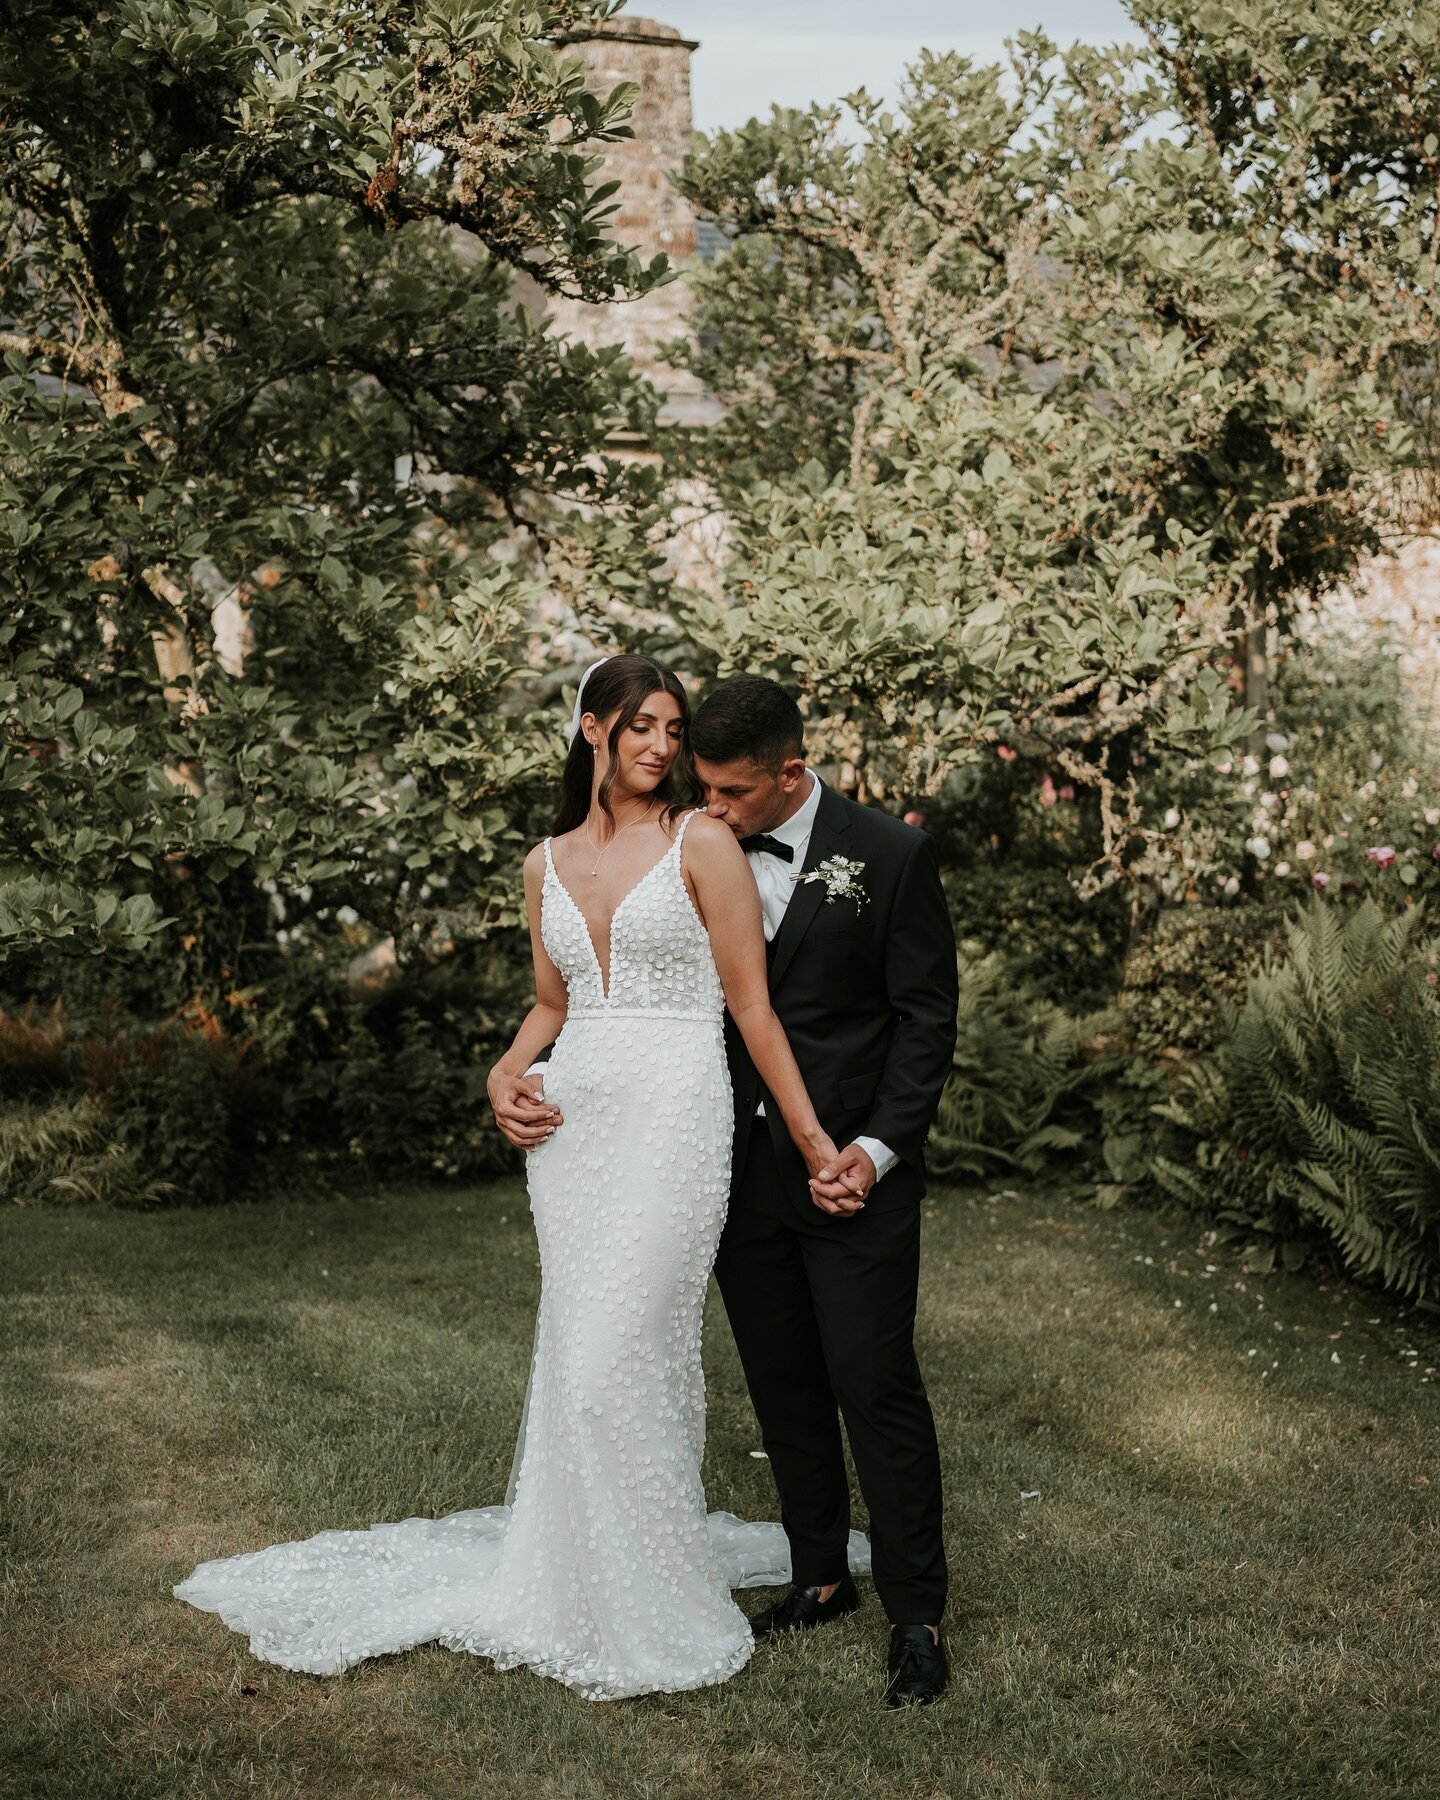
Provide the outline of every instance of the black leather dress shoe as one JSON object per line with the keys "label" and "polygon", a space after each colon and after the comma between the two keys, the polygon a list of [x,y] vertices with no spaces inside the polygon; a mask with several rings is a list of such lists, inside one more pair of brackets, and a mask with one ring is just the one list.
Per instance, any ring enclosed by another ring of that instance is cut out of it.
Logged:
{"label": "black leather dress shoe", "polygon": [[931,1703],[943,1692],[948,1680],[948,1667],[943,1647],[926,1624],[903,1624],[893,1627],[890,1642],[885,1696],[886,1706],[893,1708]]}
{"label": "black leather dress shoe", "polygon": [[753,1634],[759,1642],[780,1635],[813,1629],[856,1611],[860,1603],[853,1579],[847,1573],[828,1600],[820,1600],[821,1586],[793,1587],[778,1603],[757,1613],[751,1620]]}

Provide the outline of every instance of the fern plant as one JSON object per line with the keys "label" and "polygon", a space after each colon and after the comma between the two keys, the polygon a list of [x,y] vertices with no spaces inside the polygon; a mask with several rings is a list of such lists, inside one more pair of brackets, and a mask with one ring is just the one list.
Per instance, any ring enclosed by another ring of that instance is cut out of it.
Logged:
{"label": "fern plant", "polygon": [[1017,984],[1000,953],[979,954],[979,946],[968,940],[960,945],[958,1031],[953,1067],[927,1145],[927,1160],[936,1174],[979,1176],[1004,1170],[1035,1174],[1053,1154],[1077,1148],[1087,1135],[1071,1122],[1110,1065],[1087,1049],[1090,1040],[1111,1021],[1105,1013],[1076,1018]]}
{"label": "fern plant", "polygon": [[0,1198],[22,1204],[79,1200],[118,1205],[148,1205],[166,1197],[169,1187],[146,1176],[142,1160],[117,1140],[108,1108],[93,1094],[63,1094],[0,1105]]}
{"label": "fern plant", "polygon": [[1287,954],[1279,964],[1252,978],[1244,1005],[1232,1013],[1230,1033],[1213,1057],[1189,1069],[1178,1094],[1156,1110],[1178,1130],[1180,1154],[1155,1157],[1151,1172],[1167,1192],[1214,1217],[1249,1227],[1284,1244],[1331,1243],[1352,1273],[1379,1278],[1388,1287],[1417,1296],[1440,1290],[1440,946],[1423,935],[1418,909],[1386,921],[1369,899],[1346,918],[1316,897],[1287,927]]}

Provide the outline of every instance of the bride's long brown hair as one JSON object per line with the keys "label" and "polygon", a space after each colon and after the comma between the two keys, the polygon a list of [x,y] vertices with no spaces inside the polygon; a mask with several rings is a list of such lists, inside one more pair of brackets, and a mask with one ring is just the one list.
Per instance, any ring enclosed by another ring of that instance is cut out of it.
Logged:
{"label": "bride's long brown hair", "polygon": [[[609,763],[598,792],[598,803],[614,823],[610,800],[618,771],[617,744],[650,695],[662,691],[674,697],[679,704],[682,733],[679,754],[653,796],[666,802],[665,823],[672,826],[680,813],[701,803],[702,793],[689,746],[690,710],[684,689],[674,672],[645,656],[623,655],[611,658],[593,671],[585,685],[582,708],[602,720],[614,712],[616,716],[608,734]],[[557,836],[581,826],[590,812],[595,753],[582,732],[577,730],[562,771],[560,803],[552,829]]]}

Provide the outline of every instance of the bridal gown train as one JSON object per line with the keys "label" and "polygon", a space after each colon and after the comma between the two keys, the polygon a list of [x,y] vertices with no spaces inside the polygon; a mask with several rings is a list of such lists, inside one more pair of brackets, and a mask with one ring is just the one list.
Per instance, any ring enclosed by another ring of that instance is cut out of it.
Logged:
{"label": "bridal gown train", "polygon": [[[722,994],[707,935],[685,888],[680,862],[688,815],[667,852],[625,896],[612,918],[609,993],[586,919],[558,876],[547,839],[540,915],[543,942],[568,987],[568,1015],[549,1062],[544,1087],[565,1124],[526,1160],[543,1275],[534,1354],[508,1504],[316,1536],[202,1564],[173,1593],[247,1634],[256,1656],[291,1669],[331,1675],[363,1659],[430,1641],[554,1677],[593,1701],[724,1681],[749,1659],[754,1639],[729,1588],[788,1581],[790,1556],[781,1526],[706,1513],[701,1473],[705,1423],[700,1341],[704,1295],[727,1206],[733,1112],[722,1034]],[[868,1543],[852,1533],[851,1567],[868,1567]]]}

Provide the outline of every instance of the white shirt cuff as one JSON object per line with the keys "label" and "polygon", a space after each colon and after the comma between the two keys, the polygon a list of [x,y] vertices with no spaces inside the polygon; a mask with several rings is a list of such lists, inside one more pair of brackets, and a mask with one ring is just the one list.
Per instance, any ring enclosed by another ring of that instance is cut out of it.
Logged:
{"label": "white shirt cuff", "polygon": [[870,1157],[875,1166],[877,1184],[899,1161],[897,1154],[881,1141],[872,1137],[858,1136],[851,1141]]}
{"label": "white shirt cuff", "polygon": [[[851,1141],[868,1154],[876,1167],[876,1184],[900,1162],[899,1156],[880,1140],[858,1135]],[[762,1119],[765,1115],[764,1102],[757,1106],[755,1117]]]}

